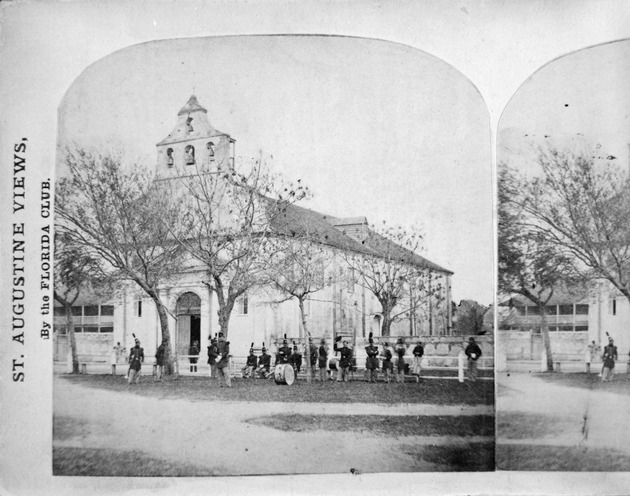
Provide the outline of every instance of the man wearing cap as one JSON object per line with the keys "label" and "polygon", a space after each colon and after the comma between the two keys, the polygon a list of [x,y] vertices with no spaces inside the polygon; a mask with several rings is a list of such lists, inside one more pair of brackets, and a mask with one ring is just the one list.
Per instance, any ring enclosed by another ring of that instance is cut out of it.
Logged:
{"label": "man wearing cap", "polygon": [[383,350],[381,356],[383,357],[382,366],[386,381],[388,384],[390,381],[390,374],[393,372],[392,353],[389,347],[389,343],[384,341],[383,346]]}
{"label": "man wearing cap", "polygon": [[[225,381],[225,385],[229,388],[231,387],[231,382],[229,366],[229,342],[227,342],[222,332],[220,332],[218,341],[217,346],[218,350],[217,365],[219,375],[223,376]],[[223,387],[223,384],[220,385]]]}
{"label": "man wearing cap", "polygon": [[207,363],[210,365],[210,376],[214,379],[218,379],[217,357],[219,353],[218,351],[216,333],[215,337],[211,339],[211,345],[207,347],[208,359]]}
{"label": "man wearing cap", "polygon": [[301,370],[302,361],[302,357],[301,352],[300,354],[297,346],[293,346],[293,350],[289,358],[289,362],[292,366],[297,375]]}
{"label": "man wearing cap", "polygon": [[256,368],[258,361],[253,348],[254,343],[253,342],[250,348],[245,367],[242,370],[243,378],[249,378],[254,379],[254,372]]}
{"label": "man wearing cap", "polygon": [[340,353],[339,367],[339,371],[337,375],[337,382],[348,382],[348,375],[349,369],[351,365],[352,359],[352,350],[347,346],[348,342],[344,340],[342,347],[337,349]]}
{"label": "man wearing cap", "polygon": [[162,342],[158,348],[155,355],[156,363],[156,381],[162,381],[163,375],[163,370],[166,350],[166,346],[168,341],[166,338],[163,338]]}
{"label": "man wearing cap", "polygon": [[328,353],[326,347],[326,342],[323,338],[318,349],[318,362],[320,379],[323,384],[326,380],[327,376],[327,363]]}
{"label": "man wearing cap", "polygon": [[397,343],[395,348],[395,352],[397,356],[396,366],[397,368],[397,377],[396,375],[397,382],[404,383],[405,364],[406,364],[404,357],[406,350],[403,339],[398,337]]}
{"label": "man wearing cap", "polygon": [[318,351],[316,346],[315,346],[311,337],[309,337],[309,356],[311,372],[311,378],[315,380],[316,372],[316,368],[318,360],[318,354],[317,356]]}
{"label": "man wearing cap", "polygon": [[609,341],[608,345],[604,348],[603,355],[603,361],[602,382],[611,382],[614,372],[615,362],[618,358],[617,348],[614,344],[613,338],[609,337]]}
{"label": "man wearing cap", "polygon": [[413,373],[416,377],[416,382],[420,382],[421,368],[421,363],[424,352],[424,349],[421,342],[419,341],[413,350]]}
{"label": "man wearing cap", "polygon": [[266,353],[266,349],[263,344],[262,353],[258,360],[258,367],[257,371],[259,375],[263,378],[267,378],[269,376],[271,363],[271,356]]}
{"label": "man wearing cap", "polygon": [[285,338],[283,341],[283,346],[279,348],[276,358],[276,365],[289,363],[289,361],[291,354],[291,349],[288,345],[287,340],[285,334]]}
{"label": "man wearing cap", "polygon": [[378,347],[374,345],[372,334],[371,332],[369,335],[369,345],[365,349],[367,356],[366,363],[366,367],[368,374],[367,381],[373,383],[377,382],[378,355]]}
{"label": "man wearing cap", "polygon": [[199,345],[198,341],[194,341],[190,347],[189,348],[189,353],[190,359],[189,357],[190,365],[190,372],[197,372],[197,364],[199,352]]}
{"label": "man wearing cap", "polygon": [[482,352],[479,346],[475,343],[475,339],[472,337],[470,337],[468,346],[466,347],[465,352],[468,362],[468,376],[471,381],[477,381],[477,362],[480,357]]}
{"label": "man wearing cap", "polygon": [[131,350],[129,358],[129,373],[128,384],[134,383],[138,384],[140,375],[141,365],[144,360],[144,350],[140,345],[140,341],[136,337],[135,342],[135,346]]}

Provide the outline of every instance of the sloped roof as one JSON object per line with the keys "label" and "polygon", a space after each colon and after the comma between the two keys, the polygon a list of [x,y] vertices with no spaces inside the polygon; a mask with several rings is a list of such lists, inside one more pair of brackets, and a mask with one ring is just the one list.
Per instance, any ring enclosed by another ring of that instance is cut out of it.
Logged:
{"label": "sloped roof", "polygon": [[[212,126],[207,117],[207,110],[199,104],[195,96],[193,94],[186,104],[178,113],[178,120],[176,125],[166,138],[159,142],[157,146],[190,140],[211,138],[217,136],[225,136],[229,137],[229,135],[218,130]],[[191,119],[189,124],[188,119]]]}
{"label": "sloped roof", "polygon": [[195,95],[191,95],[187,103],[180,110],[177,115],[179,116],[185,114],[189,114],[198,111],[202,112],[207,113],[207,110],[199,104]]}
{"label": "sloped roof", "polygon": [[[552,296],[547,305],[553,305],[589,303],[589,293],[587,288],[581,287],[576,287],[574,288],[555,288]],[[516,294],[508,298],[502,299],[498,306],[531,306],[535,304],[526,297],[521,295]]]}
{"label": "sloped roof", "polygon": [[415,266],[449,274],[454,273],[406,249],[370,230],[364,241],[358,241],[347,235],[335,227],[340,219],[332,216],[316,212],[296,205],[291,204],[286,206],[283,212],[272,220],[272,228],[276,233],[288,236],[308,236],[322,243],[338,249],[348,250],[367,255],[385,258],[390,257]]}

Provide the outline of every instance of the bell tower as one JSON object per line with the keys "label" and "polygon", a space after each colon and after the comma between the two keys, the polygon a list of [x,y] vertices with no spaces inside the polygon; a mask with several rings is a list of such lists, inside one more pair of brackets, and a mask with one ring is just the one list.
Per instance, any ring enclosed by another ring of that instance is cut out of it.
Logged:
{"label": "bell tower", "polygon": [[206,171],[233,168],[234,160],[235,140],[225,133],[219,131],[210,124],[207,115],[207,110],[198,103],[196,96],[192,95],[184,106],[180,110],[177,115],[177,124],[167,137],[157,144],[157,154],[156,175],[161,178],[167,178],[187,176],[198,173],[202,170]]}

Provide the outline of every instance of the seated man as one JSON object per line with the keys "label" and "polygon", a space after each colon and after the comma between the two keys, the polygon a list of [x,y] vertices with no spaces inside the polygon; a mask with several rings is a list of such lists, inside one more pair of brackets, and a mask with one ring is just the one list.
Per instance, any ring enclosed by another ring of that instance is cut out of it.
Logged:
{"label": "seated man", "polygon": [[254,378],[254,371],[256,368],[258,360],[254,352],[254,343],[252,343],[249,352],[249,356],[247,357],[247,361],[245,366],[242,370],[243,378]]}
{"label": "seated man", "polygon": [[258,360],[258,367],[255,371],[263,378],[267,378],[270,374],[271,356],[266,353],[266,349],[263,343],[262,353]]}

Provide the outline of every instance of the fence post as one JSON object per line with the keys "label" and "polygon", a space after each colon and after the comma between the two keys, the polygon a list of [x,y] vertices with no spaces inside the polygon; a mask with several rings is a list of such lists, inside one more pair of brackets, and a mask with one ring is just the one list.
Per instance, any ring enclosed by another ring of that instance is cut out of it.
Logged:
{"label": "fence post", "polygon": [[464,370],[465,354],[463,350],[460,350],[458,357],[458,379],[460,383],[464,383]]}

